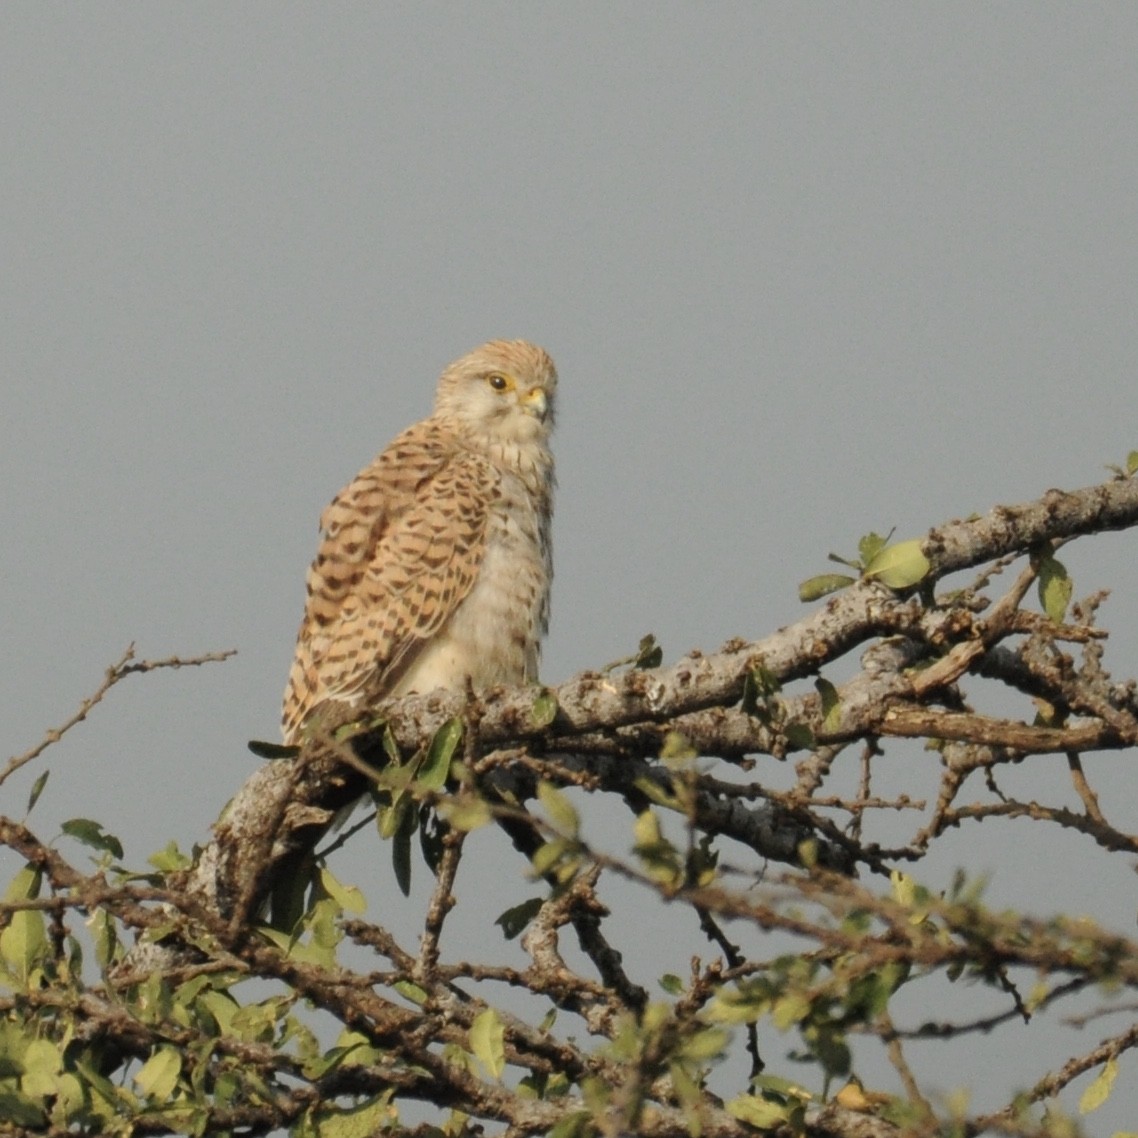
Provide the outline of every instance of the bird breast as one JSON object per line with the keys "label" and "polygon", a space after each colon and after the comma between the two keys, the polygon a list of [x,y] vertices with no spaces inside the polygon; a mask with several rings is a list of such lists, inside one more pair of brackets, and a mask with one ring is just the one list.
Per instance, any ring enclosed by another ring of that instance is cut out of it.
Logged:
{"label": "bird breast", "polygon": [[476,689],[537,681],[541,637],[547,628],[552,571],[549,525],[549,490],[546,484],[537,495],[521,476],[503,471],[499,497],[490,513],[482,560],[473,586],[436,637],[423,647],[391,694],[425,693],[440,688],[455,690],[464,687],[468,676]]}

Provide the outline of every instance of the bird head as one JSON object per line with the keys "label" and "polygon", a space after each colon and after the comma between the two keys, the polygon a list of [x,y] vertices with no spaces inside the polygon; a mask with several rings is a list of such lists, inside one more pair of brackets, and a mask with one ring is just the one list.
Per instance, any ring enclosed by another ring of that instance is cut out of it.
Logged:
{"label": "bird head", "polygon": [[435,413],[444,415],[494,442],[509,444],[544,442],[552,429],[557,375],[552,359],[542,348],[522,340],[497,340],[488,342],[449,365],[440,377],[435,402]]}

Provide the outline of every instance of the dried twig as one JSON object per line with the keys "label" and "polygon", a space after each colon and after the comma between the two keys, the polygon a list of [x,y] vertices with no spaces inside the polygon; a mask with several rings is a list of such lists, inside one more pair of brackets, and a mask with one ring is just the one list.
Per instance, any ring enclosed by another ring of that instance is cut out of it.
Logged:
{"label": "dried twig", "polygon": [[164,669],[174,669],[224,661],[236,654],[236,650],[228,650],[185,658],[173,656],[158,660],[134,661],[135,650],[133,642],[118,660],[106,669],[103,680],[93,693],[82,701],[77,711],[60,726],[49,729],[40,742],[21,755],[11,757],[0,774],[0,785],[14,772],[35,759],[52,745],[59,742],[66,733],[79,723],[84,721],[90,712],[114,686],[130,675]]}

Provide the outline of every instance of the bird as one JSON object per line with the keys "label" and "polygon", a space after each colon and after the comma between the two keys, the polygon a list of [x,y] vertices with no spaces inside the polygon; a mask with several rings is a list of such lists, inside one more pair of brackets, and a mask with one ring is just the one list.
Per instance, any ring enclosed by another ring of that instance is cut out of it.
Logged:
{"label": "bird", "polygon": [[385,698],[444,689],[454,691],[536,682],[542,640],[549,625],[552,572],[551,522],[555,474],[551,446],[558,372],[546,350],[524,340],[491,340],[448,365],[438,380],[432,414],[403,431],[335,497],[321,516],[319,549],[307,575],[307,595],[283,702],[282,731],[286,745],[300,745],[315,709],[329,701],[364,709]]}

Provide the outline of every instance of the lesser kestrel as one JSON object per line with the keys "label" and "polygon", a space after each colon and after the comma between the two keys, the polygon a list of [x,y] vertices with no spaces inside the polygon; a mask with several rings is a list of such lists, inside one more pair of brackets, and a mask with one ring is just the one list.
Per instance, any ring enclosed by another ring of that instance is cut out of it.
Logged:
{"label": "lesser kestrel", "polygon": [[536,680],[541,638],[547,629],[552,571],[550,530],[554,473],[549,441],[557,376],[552,360],[543,349],[524,341],[490,341],[448,366],[439,379],[432,415],[404,431],[334,499],[321,516],[322,541],[307,578],[307,601],[283,704],[285,742],[299,743],[305,722],[319,703],[330,700],[365,706],[385,697],[444,688],[460,691],[470,679],[476,689]]}

